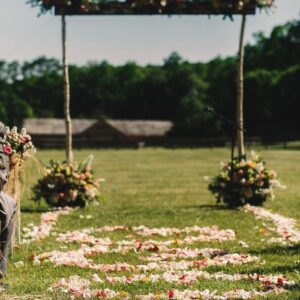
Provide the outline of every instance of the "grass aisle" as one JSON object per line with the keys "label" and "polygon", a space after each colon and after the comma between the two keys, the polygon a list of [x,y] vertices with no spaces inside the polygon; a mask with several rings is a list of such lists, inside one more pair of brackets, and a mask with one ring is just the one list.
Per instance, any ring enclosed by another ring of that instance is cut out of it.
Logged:
{"label": "grass aisle", "polygon": [[[218,225],[222,229],[232,229],[236,231],[237,240],[221,243],[193,243],[192,248],[214,247],[224,249],[231,253],[238,252],[246,252],[251,255],[260,256],[260,261],[239,266],[208,267],[204,269],[210,273],[221,271],[230,274],[241,272],[246,273],[283,274],[297,283],[288,293],[272,296],[267,299],[299,299],[300,261],[299,245],[287,247],[264,242],[273,235],[251,214],[238,210],[230,210],[216,207],[213,197],[209,194],[204,176],[216,175],[221,160],[226,161],[230,151],[219,149],[175,150],[153,149],[137,150],[87,150],[75,152],[76,160],[82,160],[91,153],[95,154],[94,167],[97,176],[105,178],[107,182],[102,185],[102,191],[106,200],[98,206],[91,206],[82,211],[78,210],[66,216],[61,216],[53,232],[61,233],[71,230],[110,225],[125,225],[132,226],[145,225],[151,227],[175,227],[182,228],[195,225],[202,226]],[[9,294],[24,296],[29,295],[38,295],[44,299],[70,299],[66,296],[55,296],[46,292],[49,287],[60,278],[78,275],[90,280],[94,271],[75,267],[55,267],[50,263],[43,263],[37,267],[28,259],[32,255],[54,250],[67,251],[67,249],[78,249],[80,245],[57,242],[54,235],[40,242],[34,242],[28,245],[23,245],[15,251],[14,258],[9,261],[9,276],[6,281],[12,286],[5,296],[10,299]],[[288,186],[288,190],[278,192],[275,200],[266,202],[265,207],[285,216],[300,220],[300,154],[296,151],[264,150],[262,154],[267,162],[267,166],[277,171],[283,182]],[[259,283],[247,281],[218,281],[214,279],[206,280],[202,279],[187,288],[222,292],[243,288],[248,290],[259,287]],[[171,288],[183,289],[186,287],[164,282],[154,283],[140,282],[129,285],[119,284],[98,285],[118,291],[122,290],[134,295],[167,290]],[[22,224],[40,223],[40,213],[45,206],[36,209],[27,192],[23,200]],[[98,255],[92,258],[96,263],[105,263],[126,262],[134,265],[141,264],[137,254],[133,252],[125,256],[120,254],[108,254]],[[54,159],[63,159],[63,151],[39,151],[39,157],[45,162]],[[99,238],[107,236],[114,240],[125,239],[129,232],[98,233]],[[238,244],[241,239],[251,246],[245,249]],[[18,268],[13,264],[19,261],[24,261],[24,267]],[[92,215],[92,219],[80,218],[81,214]],[[107,276],[120,276],[128,273],[112,273]],[[34,175],[28,187],[36,180]],[[103,279],[107,274],[99,274]],[[4,295],[0,295],[0,299],[6,299]]]}

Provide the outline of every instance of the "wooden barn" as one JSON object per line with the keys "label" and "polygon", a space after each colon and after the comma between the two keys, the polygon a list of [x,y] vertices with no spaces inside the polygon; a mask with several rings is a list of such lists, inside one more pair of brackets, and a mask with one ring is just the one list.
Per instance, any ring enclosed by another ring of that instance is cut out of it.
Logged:
{"label": "wooden barn", "polygon": [[[95,119],[72,119],[73,131],[73,141],[75,147],[81,147],[118,146],[135,146],[140,143],[153,144],[161,144],[173,128],[173,123],[169,121],[153,120],[120,120],[108,119],[100,121]],[[39,147],[59,148],[65,146],[65,135],[66,133],[64,119],[44,118],[32,118],[30,119],[25,119],[24,126],[32,137],[35,144]]]}

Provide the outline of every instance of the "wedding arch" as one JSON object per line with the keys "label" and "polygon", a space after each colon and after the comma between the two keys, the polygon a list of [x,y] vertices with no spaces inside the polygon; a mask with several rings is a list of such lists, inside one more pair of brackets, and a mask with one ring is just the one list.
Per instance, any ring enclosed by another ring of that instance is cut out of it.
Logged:
{"label": "wedding arch", "polygon": [[255,14],[257,9],[268,9],[273,6],[274,0],[26,0],[34,7],[39,7],[41,14],[51,11],[56,15],[61,16],[62,24],[62,54],[63,70],[64,92],[64,111],[66,130],[66,159],[69,163],[73,161],[72,146],[72,124],[70,114],[70,84],[67,59],[66,28],[66,16],[71,15],[169,15],[223,15],[232,19],[234,15],[241,15],[242,19],[240,33],[237,62],[237,81],[236,114],[236,132],[239,159],[245,155],[244,144],[244,130],[243,109],[244,87],[243,65],[244,61],[244,35],[247,15]]}

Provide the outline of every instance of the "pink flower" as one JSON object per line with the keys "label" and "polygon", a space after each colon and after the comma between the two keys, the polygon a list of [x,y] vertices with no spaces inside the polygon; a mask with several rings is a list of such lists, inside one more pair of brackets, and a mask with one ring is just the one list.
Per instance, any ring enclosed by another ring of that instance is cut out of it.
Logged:
{"label": "pink flower", "polygon": [[82,173],[82,175],[81,173],[79,178],[82,180],[85,180],[86,179],[86,175]]}
{"label": "pink flower", "polygon": [[5,154],[10,155],[14,152],[13,151],[12,148],[8,145],[3,145],[3,150]]}
{"label": "pink flower", "polygon": [[242,176],[244,173],[244,172],[241,168],[238,172],[238,175]]}
{"label": "pink flower", "polygon": [[30,135],[26,134],[25,136],[24,134],[24,138],[28,141],[31,141],[32,139]]}

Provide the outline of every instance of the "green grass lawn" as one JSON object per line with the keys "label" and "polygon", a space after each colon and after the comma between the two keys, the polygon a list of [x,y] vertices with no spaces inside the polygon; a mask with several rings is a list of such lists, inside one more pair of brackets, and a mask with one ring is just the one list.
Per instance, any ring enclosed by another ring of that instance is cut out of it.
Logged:
{"label": "green grass lawn", "polygon": [[[236,241],[221,243],[197,243],[192,247],[213,247],[225,249],[231,252],[244,252],[261,257],[261,261],[240,266],[212,267],[204,270],[211,272],[222,271],[229,274],[239,272],[273,274],[283,274],[299,283],[287,293],[267,299],[300,299],[300,256],[299,245],[287,247],[267,244],[261,239],[269,237],[269,233],[261,229],[263,225],[251,215],[240,210],[232,210],[216,207],[214,198],[208,191],[204,176],[215,175],[219,169],[219,163],[228,159],[229,149],[187,149],[183,150],[143,149],[141,150],[84,150],[74,152],[76,160],[82,160],[91,153],[95,154],[94,166],[97,177],[103,177],[107,181],[101,186],[105,200],[98,206],[90,206],[82,211],[78,210],[67,216],[61,216],[55,230],[56,232],[108,225],[146,225],[152,227],[182,227],[195,225],[206,226],[217,224],[221,229],[232,228],[238,233]],[[55,241],[55,237],[51,236],[42,241],[22,246],[15,250],[14,257],[9,260],[9,275],[6,281],[12,287],[6,294],[8,299],[12,299],[10,295],[37,295],[45,299],[69,299],[64,295],[54,296],[46,292],[47,288],[60,278],[76,274],[89,279],[93,271],[71,267],[55,267],[50,263],[44,263],[40,266],[34,266],[28,258],[32,255],[60,248],[61,243]],[[270,168],[275,169],[284,183],[288,186],[287,190],[277,192],[275,200],[266,202],[265,206],[275,212],[300,220],[300,151],[263,150],[262,154]],[[246,281],[234,282],[210,280],[202,280],[187,288],[192,289],[225,291],[239,288],[252,289],[260,285]],[[177,286],[161,282],[156,284],[146,283],[138,283],[130,285],[106,285],[109,289],[128,291],[131,295],[160,291],[166,291]],[[22,200],[22,224],[39,223],[40,213],[46,206],[37,207],[30,199],[30,195],[27,191]],[[111,263],[124,261],[133,264],[140,264],[135,253],[125,256],[110,253],[92,258],[97,262]],[[38,156],[44,163],[51,159],[63,159],[64,151],[39,151]],[[116,240],[124,237],[129,233],[116,233],[102,234]],[[238,240],[246,241],[250,246],[246,249],[239,246]],[[93,219],[80,219],[79,214],[91,214]],[[17,268],[14,263],[21,260],[26,264],[23,268]],[[27,183],[28,188],[38,177],[33,171],[31,182]],[[79,248],[75,245],[64,244],[70,248]],[[0,295],[0,299],[5,299],[5,295]]]}

